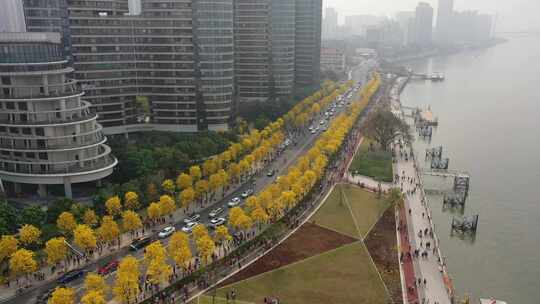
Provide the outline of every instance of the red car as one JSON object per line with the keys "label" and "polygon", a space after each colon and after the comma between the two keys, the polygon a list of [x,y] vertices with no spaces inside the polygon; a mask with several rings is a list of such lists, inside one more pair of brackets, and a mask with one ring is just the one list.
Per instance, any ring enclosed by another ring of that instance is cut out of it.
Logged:
{"label": "red car", "polygon": [[118,267],[119,266],[119,262],[117,260],[113,260],[104,266],[100,268],[99,267],[98,274],[103,275],[103,276],[115,271]]}

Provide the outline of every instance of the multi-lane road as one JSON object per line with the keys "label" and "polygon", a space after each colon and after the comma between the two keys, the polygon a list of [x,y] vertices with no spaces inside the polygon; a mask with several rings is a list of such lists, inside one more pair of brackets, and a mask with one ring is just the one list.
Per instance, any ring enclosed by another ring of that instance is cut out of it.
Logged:
{"label": "multi-lane road", "polygon": [[[259,174],[250,178],[240,186],[233,192],[227,195],[222,199],[198,212],[200,216],[200,223],[208,226],[210,223],[209,213],[217,207],[222,207],[224,211],[220,216],[226,218],[228,210],[227,204],[233,197],[241,197],[241,193],[248,189],[252,189],[256,194],[275,180],[280,175],[284,173],[299,157],[308,151],[319,136],[321,131],[314,134],[306,130],[295,137],[292,138],[292,143],[260,172]],[[56,287],[57,283],[53,281],[42,283],[30,291],[8,300],[0,301],[3,303],[24,304],[37,303],[37,297],[49,290]],[[143,249],[136,252],[130,252],[126,246],[112,254],[97,260],[88,265],[82,269],[86,272],[96,272],[102,266],[114,260],[119,260],[126,255],[130,254],[139,259],[143,259]],[[376,66],[376,61],[368,61],[363,64],[353,68],[351,75],[354,81],[365,84],[369,74]],[[69,283],[68,286],[76,289],[79,296],[82,292],[83,278],[80,278]],[[334,118],[347,109],[347,106],[336,107]],[[174,225],[177,231],[181,230],[184,224],[181,217]],[[114,273],[106,276],[106,280],[109,286],[112,286],[114,278]],[[321,113],[321,116],[313,120],[315,124],[319,124],[319,121],[325,117]],[[271,177],[266,174],[269,170],[275,170],[275,174]],[[169,239],[164,239],[163,242],[166,246]]]}

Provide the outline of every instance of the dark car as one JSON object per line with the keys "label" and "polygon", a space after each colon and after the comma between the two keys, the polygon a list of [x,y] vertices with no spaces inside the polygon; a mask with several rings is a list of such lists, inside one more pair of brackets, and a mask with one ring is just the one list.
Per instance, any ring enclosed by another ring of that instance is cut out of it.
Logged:
{"label": "dark car", "polygon": [[144,238],[140,238],[133,241],[129,247],[129,250],[132,251],[137,251],[145,247],[152,242],[152,239],[149,237],[142,237]]}
{"label": "dark car", "polygon": [[39,294],[36,299],[36,304],[47,304],[48,301],[52,294],[56,288],[65,288],[65,285],[60,284],[55,287],[48,289],[45,291]]}
{"label": "dark car", "polygon": [[57,283],[60,284],[66,284],[84,276],[84,271],[79,269],[77,270],[73,270],[66,273],[59,278],[57,279]]}
{"label": "dark car", "polygon": [[98,273],[99,274],[103,276],[115,271],[118,268],[119,264],[118,260],[114,260],[103,266],[104,267],[99,268]]}

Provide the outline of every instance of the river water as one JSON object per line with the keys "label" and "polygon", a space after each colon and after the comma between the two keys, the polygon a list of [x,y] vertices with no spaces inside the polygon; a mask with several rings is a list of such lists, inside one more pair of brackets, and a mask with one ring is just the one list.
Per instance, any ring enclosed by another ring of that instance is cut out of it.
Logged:
{"label": "river water", "polygon": [[[410,81],[400,99],[405,106],[430,107],[439,122],[439,127],[434,132],[431,143],[416,141],[417,155],[424,156],[426,147],[444,146],[444,155],[450,158],[450,169],[466,170],[471,176],[471,187],[464,211],[464,215],[479,214],[479,225],[475,239],[450,236],[450,225],[453,216],[460,212],[442,211],[442,196],[432,195],[428,196],[441,246],[459,295],[470,294],[476,303],[478,297],[494,297],[512,304],[536,304],[540,302],[540,36],[507,36],[508,42],[489,49],[463,52],[458,54],[415,61],[404,64],[418,73],[443,72],[446,77],[445,82]],[[440,188],[452,183],[431,177],[426,180],[427,188]]]}

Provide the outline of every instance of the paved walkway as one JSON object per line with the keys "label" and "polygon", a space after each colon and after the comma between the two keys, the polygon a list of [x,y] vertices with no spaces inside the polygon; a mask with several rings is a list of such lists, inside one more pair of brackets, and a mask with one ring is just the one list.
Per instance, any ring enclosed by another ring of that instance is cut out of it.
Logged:
{"label": "paved walkway", "polygon": [[345,176],[345,178],[348,182],[359,185],[363,183],[363,188],[367,188],[372,190],[374,191],[378,191],[380,185],[382,191],[385,192],[389,190],[393,187],[393,185],[388,183],[382,183],[375,180],[369,177],[361,175],[353,175],[349,173],[351,172],[347,172]]}
{"label": "paved walkway", "polygon": [[419,298],[418,291],[416,284],[416,280],[414,266],[414,262],[412,257],[402,252],[410,252],[411,247],[407,231],[407,224],[406,212],[404,206],[400,206],[397,210],[396,219],[396,224],[398,235],[398,246],[402,249],[400,253],[400,273],[402,277],[402,289],[404,296],[405,303],[418,303]]}
{"label": "paved walkway", "polygon": [[[410,150],[406,147],[401,148],[396,145],[396,156],[398,160],[395,171],[399,176],[396,182],[396,186],[401,187],[405,197],[406,222],[405,229],[408,233],[408,237],[410,244],[410,251],[403,252],[406,255],[411,254],[414,263],[417,282],[419,278],[421,283],[417,285],[420,299],[420,303],[428,303],[451,304],[450,297],[446,287],[449,281],[445,275],[446,271],[441,263],[440,254],[436,237],[431,219],[431,214],[427,205],[418,174],[415,163],[411,157],[406,157]],[[426,302],[422,302],[424,298]]]}

